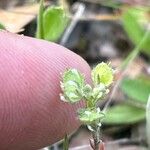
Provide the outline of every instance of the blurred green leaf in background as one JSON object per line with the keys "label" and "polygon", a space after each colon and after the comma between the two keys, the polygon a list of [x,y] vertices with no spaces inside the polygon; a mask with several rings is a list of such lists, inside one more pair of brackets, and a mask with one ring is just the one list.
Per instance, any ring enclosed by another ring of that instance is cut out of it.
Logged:
{"label": "blurred green leaf in background", "polygon": [[[137,107],[137,103],[142,105],[144,104],[146,105],[150,92],[150,81],[149,77],[144,76],[140,76],[140,77],[135,78],[137,79],[124,78],[121,85],[121,90],[122,90],[124,94],[128,96],[128,101],[126,101],[124,102],[111,107],[107,110],[106,117],[104,120],[104,123],[109,124],[131,124],[144,120],[146,115],[146,111],[145,109],[141,107]],[[129,103],[126,103],[127,102]],[[130,103],[131,102],[133,103]]]}
{"label": "blurred green leaf in background", "polygon": [[150,78],[148,77],[140,76],[142,77],[139,77],[135,79],[126,78],[122,81],[121,88],[124,93],[129,97],[132,99],[146,104],[148,99],[148,97],[150,93]]}
{"label": "blurred green leaf in background", "polygon": [[0,29],[5,29],[4,25],[0,23]]}
{"label": "blurred green leaf in background", "polygon": [[43,0],[41,0],[40,8],[38,18],[37,26],[37,30],[36,37],[42,39],[50,41],[54,41],[54,42],[58,40],[61,36],[65,29],[69,20],[64,9],[60,6],[51,6],[45,9],[44,8],[43,4]]}
{"label": "blurred green leaf in background", "polygon": [[[127,96],[127,100],[117,105],[113,106],[108,109],[106,115],[106,119],[103,121],[108,124],[129,124],[138,122],[144,120],[146,115],[146,111],[144,107],[141,106],[145,105],[145,107],[150,93],[150,78],[145,76],[141,76],[134,79],[126,78],[124,78],[121,84],[121,89],[123,93]],[[149,9],[145,7],[132,7],[125,10],[122,17],[124,28],[132,42],[134,43],[136,47],[134,51],[136,52],[133,58],[136,57],[139,51],[137,50],[139,49],[148,56],[150,56],[150,42],[149,21],[149,17],[148,15]],[[133,57],[128,57],[130,58],[126,61],[129,62],[129,60]]]}
{"label": "blurred green leaf in background", "polygon": [[[149,14],[148,16],[149,9],[145,7],[133,7],[124,11],[122,18],[123,23],[124,27],[124,28],[132,42],[136,45],[138,45],[141,41],[144,36],[145,32],[150,29],[148,29],[149,19],[150,21]],[[149,56],[150,56],[150,32],[147,40],[145,40],[141,47],[143,52]]]}
{"label": "blurred green leaf in background", "polygon": [[142,120],[144,120],[145,116],[145,110],[140,108],[136,107],[123,103],[124,104],[119,104],[111,107],[107,110],[106,117],[104,119],[104,123],[107,124],[133,124]]}

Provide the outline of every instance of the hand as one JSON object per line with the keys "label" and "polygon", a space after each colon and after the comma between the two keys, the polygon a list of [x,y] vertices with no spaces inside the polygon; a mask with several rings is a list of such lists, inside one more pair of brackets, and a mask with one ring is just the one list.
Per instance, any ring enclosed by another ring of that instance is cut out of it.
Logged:
{"label": "hand", "polygon": [[82,58],[70,51],[59,45],[52,43],[27,37],[13,34],[2,31],[0,33],[0,150],[35,150],[46,146],[52,144],[57,141],[63,138],[64,135],[71,132],[79,126],[79,123],[76,117],[76,110],[79,106],[84,104],[79,103],[76,105],[70,105],[60,101],[59,97],[60,91],[60,73],[63,73],[66,68],[76,68],[88,76],[89,78],[90,74],[90,68],[87,64]]}

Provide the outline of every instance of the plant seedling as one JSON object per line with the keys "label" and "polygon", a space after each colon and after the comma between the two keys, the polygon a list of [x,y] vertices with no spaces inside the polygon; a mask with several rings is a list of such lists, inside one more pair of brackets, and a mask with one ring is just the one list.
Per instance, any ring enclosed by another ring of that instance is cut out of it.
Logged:
{"label": "plant seedling", "polygon": [[60,95],[60,99],[65,102],[72,103],[72,104],[78,102],[82,100],[86,102],[86,107],[84,108],[79,108],[77,112],[78,113],[78,117],[81,122],[86,125],[91,132],[94,139],[90,141],[90,144],[93,149],[94,150],[99,150],[100,148],[100,141],[101,143],[100,136],[100,129],[102,120],[105,116],[106,115],[102,112],[98,106],[97,108],[97,103],[105,97],[109,92],[109,88],[113,81],[113,69],[109,66],[111,65],[101,62],[103,63],[98,64],[92,71],[91,76],[93,81],[92,85],[87,84],[85,81],[84,75],[79,72],[78,70],[74,69],[69,69],[65,71],[62,75],[62,80],[60,84],[61,84],[62,93]]}

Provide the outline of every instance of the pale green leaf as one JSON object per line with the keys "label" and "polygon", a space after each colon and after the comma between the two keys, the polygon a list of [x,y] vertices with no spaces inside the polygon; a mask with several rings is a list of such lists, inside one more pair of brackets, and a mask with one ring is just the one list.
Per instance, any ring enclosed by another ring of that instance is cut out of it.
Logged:
{"label": "pale green leaf", "polygon": [[84,82],[84,77],[78,70],[74,69],[68,69],[68,70],[64,72],[63,77],[63,81],[65,82],[72,81],[76,81],[78,84],[82,85]]}
{"label": "pale green leaf", "polygon": [[109,86],[113,81],[113,71],[111,67],[107,64],[102,62],[103,63],[98,64],[92,71],[92,79],[95,85],[98,85],[102,83],[103,84],[106,86]]}
{"label": "pale green leaf", "polygon": [[131,79],[127,78],[123,79],[121,86],[122,91],[129,97],[133,99],[146,104],[148,99],[148,97],[150,93],[150,78],[146,77],[140,77],[136,79]]}
{"label": "pale green leaf", "polygon": [[99,108],[96,108],[92,109],[88,108],[84,109],[85,108],[81,109],[78,111],[79,119],[80,121],[86,124],[90,124],[96,122],[100,123],[99,122],[100,120],[104,118],[105,115],[101,112]]}
{"label": "pale green leaf", "polygon": [[107,124],[133,124],[140,121],[145,119],[145,110],[140,108],[137,108],[137,107],[125,104],[118,104],[120,105],[116,105],[109,108],[106,113],[106,117],[104,118],[103,122]]}
{"label": "pale green leaf", "polygon": [[75,103],[76,102],[80,100],[83,96],[83,89],[85,85],[85,83],[84,76],[79,72],[75,69],[70,69],[66,71],[65,71],[63,75],[62,76],[61,88],[63,92],[63,94],[61,94],[61,99],[67,102]]}

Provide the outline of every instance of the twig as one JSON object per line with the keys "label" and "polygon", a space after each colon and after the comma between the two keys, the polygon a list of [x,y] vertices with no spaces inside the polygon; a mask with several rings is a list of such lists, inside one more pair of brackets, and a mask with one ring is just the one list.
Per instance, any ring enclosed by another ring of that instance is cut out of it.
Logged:
{"label": "twig", "polygon": [[78,7],[78,9],[73,18],[69,26],[66,30],[60,42],[61,45],[65,46],[66,43],[69,37],[77,23],[79,19],[83,13],[85,9],[85,5],[81,3],[80,3]]}
{"label": "twig", "polygon": [[[136,139],[132,139],[125,138],[117,140],[108,142],[105,143],[106,147],[108,145],[118,144],[119,145],[132,144],[136,144],[142,141],[143,140],[138,138]],[[84,145],[71,148],[68,150],[81,150],[90,148],[90,145],[86,144],[88,145]]]}
{"label": "twig", "polygon": [[99,150],[99,146],[101,141],[100,140],[100,126],[98,126],[96,125],[95,129],[97,130],[93,132],[93,141],[94,139],[93,144],[93,150]]}
{"label": "twig", "polygon": [[[89,3],[99,4],[103,2],[101,0],[81,0],[82,2],[89,2]],[[104,1],[103,1],[104,2]]]}
{"label": "twig", "polygon": [[[105,21],[110,20],[118,20],[122,17],[119,15],[115,15],[105,14],[101,15],[103,14],[97,14],[99,15],[87,16],[83,17],[85,16],[82,17],[82,15],[79,19],[79,20],[84,21],[93,21],[94,20],[98,21],[102,21],[105,20],[103,21],[107,20]],[[74,16],[70,16],[72,15],[68,16],[72,19]]]}

